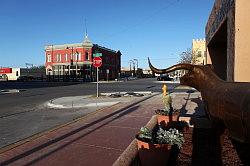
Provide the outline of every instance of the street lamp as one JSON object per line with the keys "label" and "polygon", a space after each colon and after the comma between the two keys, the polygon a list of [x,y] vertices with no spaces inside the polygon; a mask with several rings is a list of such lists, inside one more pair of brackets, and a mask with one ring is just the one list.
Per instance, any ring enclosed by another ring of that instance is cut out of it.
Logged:
{"label": "street lamp", "polygon": [[135,68],[135,62],[132,60],[129,61],[130,65],[130,74],[131,72],[131,63],[133,63],[133,69],[132,76],[134,76]]}
{"label": "street lamp", "polygon": [[136,77],[138,73],[138,59],[134,59],[132,60],[136,61]]}

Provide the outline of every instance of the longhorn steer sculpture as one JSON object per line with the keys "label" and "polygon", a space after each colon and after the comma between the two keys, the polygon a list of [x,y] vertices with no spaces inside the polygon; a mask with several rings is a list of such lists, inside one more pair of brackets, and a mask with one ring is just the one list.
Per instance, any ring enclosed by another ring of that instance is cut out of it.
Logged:
{"label": "longhorn steer sculpture", "polygon": [[236,140],[242,142],[246,143],[250,143],[250,83],[236,82],[227,82],[219,78],[213,71],[209,65],[201,66],[189,64],[178,64],[168,68],[164,69],[157,69],[151,64],[148,58],[149,65],[152,71],[159,74],[167,73],[172,72],[176,70],[186,70],[189,72],[180,78],[180,85],[187,85],[195,88],[200,91],[203,100],[205,104],[207,114],[208,114],[211,120],[218,119],[223,122],[225,126],[228,130],[231,137]]}

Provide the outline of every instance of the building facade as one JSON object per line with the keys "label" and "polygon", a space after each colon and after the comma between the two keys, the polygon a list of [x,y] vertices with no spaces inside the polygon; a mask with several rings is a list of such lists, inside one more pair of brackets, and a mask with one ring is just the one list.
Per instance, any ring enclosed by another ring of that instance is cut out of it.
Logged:
{"label": "building facade", "polygon": [[192,64],[199,65],[205,65],[206,63],[206,43],[205,39],[193,39],[192,42]]}
{"label": "building facade", "polygon": [[59,80],[68,81],[72,79],[87,81],[94,81],[96,78],[96,68],[94,68],[92,64],[93,62],[93,55],[96,53],[101,53],[102,65],[99,69],[99,79],[102,80],[107,80],[105,79],[111,80],[117,78],[121,70],[121,51],[116,51],[94,44],[89,40],[87,34],[83,42],[83,43],[68,44],[58,45],[50,45],[45,47],[45,54],[46,60],[45,65],[47,78],[51,80]]}
{"label": "building facade", "polygon": [[250,69],[248,65],[250,64],[250,58],[249,54],[250,50],[250,24],[249,20],[250,2],[249,0],[216,0],[208,20],[206,27],[206,34],[207,56],[207,62],[212,64],[217,75],[221,78],[227,81],[250,82]]}

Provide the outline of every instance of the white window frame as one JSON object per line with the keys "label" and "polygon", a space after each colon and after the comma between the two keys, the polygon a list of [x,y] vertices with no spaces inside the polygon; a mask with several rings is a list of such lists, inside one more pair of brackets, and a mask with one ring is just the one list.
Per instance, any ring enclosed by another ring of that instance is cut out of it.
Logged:
{"label": "white window frame", "polygon": [[68,54],[66,52],[65,56],[65,60],[67,63],[68,59]]}
{"label": "white window frame", "polygon": [[78,54],[76,53],[74,54],[75,60],[76,61],[78,61]]}
{"label": "white window frame", "polygon": [[59,62],[59,54],[57,54],[56,57],[56,61]]}
{"label": "white window frame", "polygon": [[47,54],[47,62],[51,62],[51,54]]}
{"label": "white window frame", "polygon": [[78,60],[81,61],[81,53],[78,53]]}
{"label": "white window frame", "polygon": [[57,54],[57,62],[61,62],[61,54]]}

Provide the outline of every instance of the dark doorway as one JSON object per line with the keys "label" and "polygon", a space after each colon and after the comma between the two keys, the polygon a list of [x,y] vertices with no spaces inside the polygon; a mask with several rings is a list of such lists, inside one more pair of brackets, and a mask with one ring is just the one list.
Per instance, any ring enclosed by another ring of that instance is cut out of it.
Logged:
{"label": "dark doorway", "polygon": [[227,19],[221,26],[216,33],[208,45],[208,51],[211,58],[212,64],[213,64],[215,73],[222,79],[225,80],[227,80]]}

